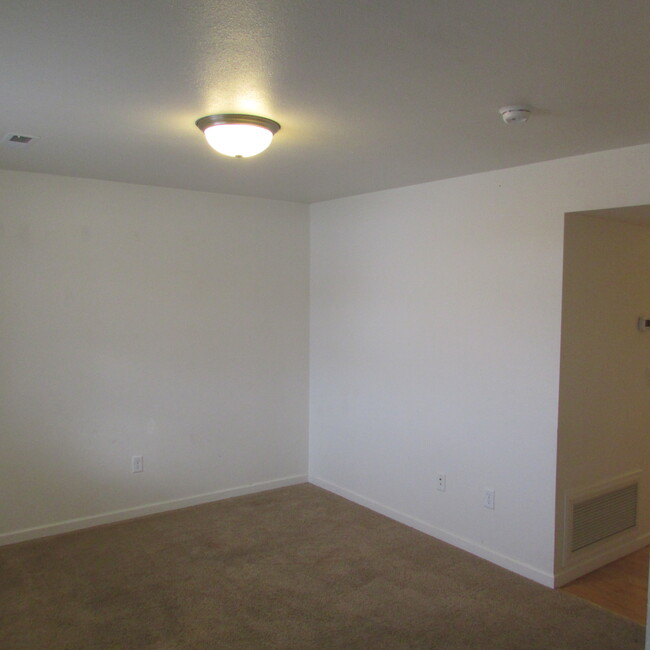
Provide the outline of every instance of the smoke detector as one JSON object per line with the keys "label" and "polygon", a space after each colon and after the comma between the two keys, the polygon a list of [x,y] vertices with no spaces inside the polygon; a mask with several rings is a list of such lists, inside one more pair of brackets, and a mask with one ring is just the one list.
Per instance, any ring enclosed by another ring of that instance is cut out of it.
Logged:
{"label": "smoke detector", "polygon": [[504,122],[509,125],[512,124],[522,124],[527,121],[531,113],[530,108],[525,106],[505,106],[499,109],[499,112],[502,117]]}

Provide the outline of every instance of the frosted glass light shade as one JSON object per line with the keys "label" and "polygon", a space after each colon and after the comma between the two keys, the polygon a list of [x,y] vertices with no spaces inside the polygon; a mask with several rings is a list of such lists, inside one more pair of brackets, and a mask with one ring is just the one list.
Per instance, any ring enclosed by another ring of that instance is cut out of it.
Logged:
{"label": "frosted glass light shade", "polygon": [[268,148],[274,135],[280,128],[279,124],[270,119],[254,116],[234,114],[209,115],[196,121],[197,128],[202,130],[210,146],[223,155],[234,157],[248,157],[256,155]]}
{"label": "frosted glass light shade", "polygon": [[224,124],[208,127],[204,132],[207,142],[218,152],[225,155],[235,157],[247,157],[256,155],[267,149],[273,139],[273,134],[265,128],[246,124]]}

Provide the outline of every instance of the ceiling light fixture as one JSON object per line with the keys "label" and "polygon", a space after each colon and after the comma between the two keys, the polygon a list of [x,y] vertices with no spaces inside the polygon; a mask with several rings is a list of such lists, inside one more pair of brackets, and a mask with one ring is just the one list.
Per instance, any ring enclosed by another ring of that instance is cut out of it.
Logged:
{"label": "ceiling light fixture", "polygon": [[506,124],[522,124],[527,121],[531,113],[531,108],[524,106],[504,106],[498,110]]}
{"label": "ceiling light fixture", "polygon": [[254,156],[264,151],[270,144],[274,134],[280,130],[280,124],[270,119],[253,115],[233,114],[218,114],[202,117],[196,121],[196,125],[204,134],[210,146],[223,155],[240,158]]}

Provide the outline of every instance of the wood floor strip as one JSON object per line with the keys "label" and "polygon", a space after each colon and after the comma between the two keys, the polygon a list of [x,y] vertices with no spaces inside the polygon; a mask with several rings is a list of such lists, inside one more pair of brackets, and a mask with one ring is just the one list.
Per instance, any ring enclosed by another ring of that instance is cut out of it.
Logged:
{"label": "wood floor strip", "polygon": [[648,595],[648,575],[650,559],[650,545],[640,550],[605,566],[572,582],[561,588],[565,592],[573,594],[632,620],[642,625],[646,625],[646,611]]}

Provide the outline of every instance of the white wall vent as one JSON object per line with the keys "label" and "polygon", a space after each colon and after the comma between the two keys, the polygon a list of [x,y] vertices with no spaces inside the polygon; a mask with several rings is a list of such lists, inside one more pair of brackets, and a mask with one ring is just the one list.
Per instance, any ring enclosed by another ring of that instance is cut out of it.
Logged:
{"label": "white wall vent", "polygon": [[8,148],[23,148],[30,144],[34,141],[39,139],[37,136],[12,133],[8,133],[0,138],[0,146]]}
{"label": "white wall vent", "polygon": [[574,553],[591,545],[637,526],[638,482],[636,480],[628,485],[607,491],[587,498],[570,500],[572,510],[570,514],[572,522],[570,552]]}
{"label": "white wall vent", "polygon": [[586,551],[590,547],[636,527],[637,523],[637,509],[639,497],[639,482],[640,472],[633,472],[615,480],[566,496],[565,561],[579,551]]}

